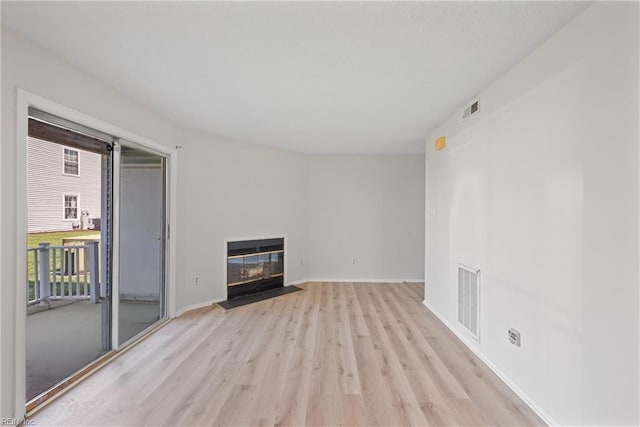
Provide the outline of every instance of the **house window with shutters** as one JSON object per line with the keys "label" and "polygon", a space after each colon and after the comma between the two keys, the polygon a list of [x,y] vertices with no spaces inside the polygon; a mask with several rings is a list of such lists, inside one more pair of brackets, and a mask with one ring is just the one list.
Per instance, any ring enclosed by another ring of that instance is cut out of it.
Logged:
{"label": "house window with shutters", "polygon": [[79,151],[74,149],[64,148],[64,168],[63,173],[66,175],[79,176]]}

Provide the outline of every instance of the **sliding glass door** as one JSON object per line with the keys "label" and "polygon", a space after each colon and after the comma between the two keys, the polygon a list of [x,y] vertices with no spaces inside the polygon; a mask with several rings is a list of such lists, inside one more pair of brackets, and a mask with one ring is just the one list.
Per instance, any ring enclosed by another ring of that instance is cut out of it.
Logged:
{"label": "sliding glass door", "polygon": [[[26,307],[24,348],[18,340],[16,354],[25,354],[24,372],[18,367],[16,374],[25,376],[25,400],[27,412],[73,382],[107,355],[145,334],[166,317],[167,253],[168,154],[163,154],[120,138],[29,106],[28,113],[28,134],[25,142],[27,219],[24,280],[17,284],[21,301]],[[20,379],[16,387],[22,389]]]}
{"label": "sliding glass door", "polygon": [[111,335],[110,266],[108,255],[111,249],[111,211],[112,137],[96,131],[37,110],[30,110],[27,147],[27,260],[26,264],[27,280],[24,284],[26,292],[26,402],[45,397],[51,390],[63,387],[70,378],[111,350]]}
{"label": "sliding glass door", "polygon": [[122,345],[153,325],[165,317],[165,282],[166,224],[166,159],[162,156],[134,147],[122,144],[120,148],[119,177],[119,239],[118,344]]}

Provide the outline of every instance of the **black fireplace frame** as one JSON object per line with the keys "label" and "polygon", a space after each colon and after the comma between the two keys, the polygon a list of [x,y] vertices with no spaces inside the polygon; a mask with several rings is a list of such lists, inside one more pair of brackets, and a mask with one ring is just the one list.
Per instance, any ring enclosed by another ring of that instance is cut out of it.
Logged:
{"label": "black fireplace frame", "polygon": [[[285,250],[284,237],[276,238],[226,241],[226,261],[227,275],[226,282],[228,300],[284,286],[285,257],[284,248]],[[249,255],[282,251],[282,275],[263,279],[259,279],[246,283],[229,285],[229,265],[228,258],[243,255]]]}

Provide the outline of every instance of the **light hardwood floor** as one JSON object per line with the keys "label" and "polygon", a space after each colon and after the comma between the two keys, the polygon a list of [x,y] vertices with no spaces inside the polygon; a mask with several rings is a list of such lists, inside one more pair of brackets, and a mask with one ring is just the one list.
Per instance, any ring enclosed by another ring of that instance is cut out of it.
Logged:
{"label": "light hardwood floor", "polygon": [[173,321],[78,385],[32,418],[39,425],[154,425],[183,426],[234,425],[542,425],[542,421],[478,359],[432,314],[422,304],[422,284],[339,284],[307,283],[303,291],[227,311],[216,306],[189,313]]}

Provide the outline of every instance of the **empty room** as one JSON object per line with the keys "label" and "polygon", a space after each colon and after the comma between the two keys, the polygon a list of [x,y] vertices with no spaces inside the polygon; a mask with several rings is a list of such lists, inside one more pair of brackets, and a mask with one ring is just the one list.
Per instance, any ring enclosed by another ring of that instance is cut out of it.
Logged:
{"label": "empty room", "polygon": [[635,1],[415,2],[1,1],[0,284],[0,416],[2,425],[73,426],[247,426],[251,425],[336,426],[640,425],[640,4]]}

